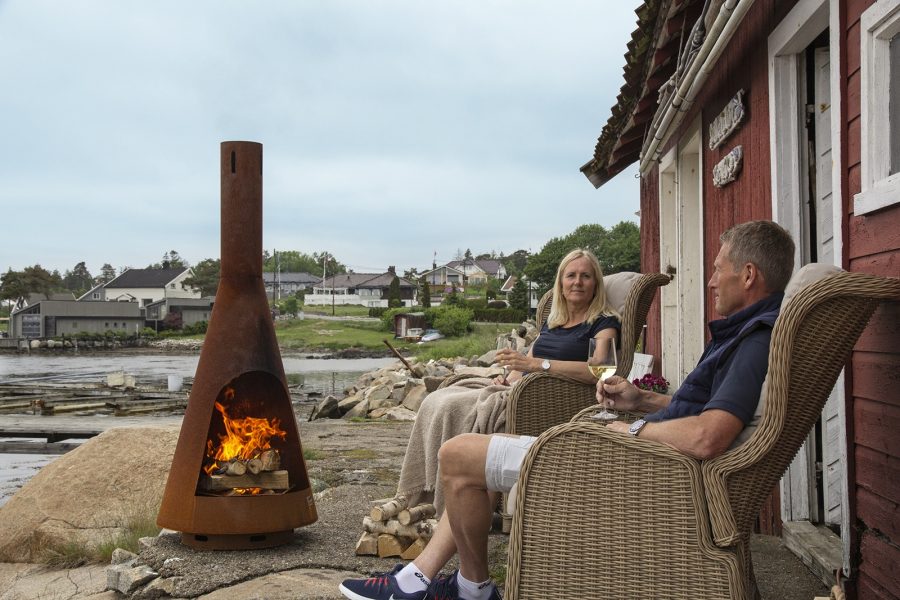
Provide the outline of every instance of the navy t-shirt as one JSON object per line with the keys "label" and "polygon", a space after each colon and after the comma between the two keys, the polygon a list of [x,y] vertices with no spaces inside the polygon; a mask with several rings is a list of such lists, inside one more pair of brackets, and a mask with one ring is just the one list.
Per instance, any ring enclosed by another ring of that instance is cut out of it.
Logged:
{"label": "navy t-shirt", "polygon": [[561,327],[549,329],[545,322],[539,336],[533,345],[532,350],[533,357],[569,361],[586,361],[588,356],[589,340],[605,329],[614,328],[617,332],[617,340],[621,328],[621,324],[618,318],[610,316],[599,316],[593,324],[583,323],[569,328]]}

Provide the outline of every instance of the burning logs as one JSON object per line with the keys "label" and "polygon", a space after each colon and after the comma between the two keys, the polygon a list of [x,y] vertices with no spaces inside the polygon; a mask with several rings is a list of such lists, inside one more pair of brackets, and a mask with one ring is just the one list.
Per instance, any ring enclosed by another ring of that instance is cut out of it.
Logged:
{"label": "burning logs", "polygon": [[249,459],[232,459],[224,463],[214,462],[205,468],[207,476],[203,478],[202,486],[204,490],[211,492],[226,492],[240,488],[257,488],[261,490],[287,490],[290,486],[287,470],[280,470],[280,456],[277,450],[267,449]]}
{"label": "burning logs", "polygon": [[381,501],[371,508],[370,515],[363,518],[363,527],[364,531],[357,544],[356,555],[376,555],[380,557],[398,556],[410,561],[419,555],[433,535],[437,526],[437,520],[430,518],[436,514],[433,504],[425,504],[409,507],[407,498],[401,496],[385,502]]}

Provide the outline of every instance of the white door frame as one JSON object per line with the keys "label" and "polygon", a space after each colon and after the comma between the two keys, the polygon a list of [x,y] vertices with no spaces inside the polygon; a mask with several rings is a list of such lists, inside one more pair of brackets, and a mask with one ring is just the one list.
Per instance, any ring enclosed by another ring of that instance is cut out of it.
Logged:
{"label": "white door frame", "polygon": [[[840,0],[800,0],[770,35],[768,41],[768,59],[771,175],[773,220],[781,224],[798,240],[802,240],[801,204],[805,195],[803,180],[805,173],[801,168],[801,159],[806,153],[802,134],[803,121],[800,84],[803,72],[802,52],[828,27],[831,66],[831,105],[832,171],[834,262],[840,268],[843,258],[843,241],[841,229],[844,203],[841,194],[841,93],[839,72],[841,32],[838,20]],[[800,503],[790,497],[805,486],[803,479],[809,476],[807,464],[799,465],[796,459],[789,476],[782,479],[782,519],[787,521],[805,518]],[[849,511],[843,510],[841,527],[843,566],[845,574],[849,574]],[[842,372],[835,387],[840,395],[840,422],[845,428],[844,377]],[[845,470],[842,490],[843,506],[848,507],[849,487]],[[798,242],[795,257],[795,269],[802,265],[802,250]],[[847,456],[846,432],[839,436],[842,456]],[[802,457],[806,452],[805,446],[798,455]]]}

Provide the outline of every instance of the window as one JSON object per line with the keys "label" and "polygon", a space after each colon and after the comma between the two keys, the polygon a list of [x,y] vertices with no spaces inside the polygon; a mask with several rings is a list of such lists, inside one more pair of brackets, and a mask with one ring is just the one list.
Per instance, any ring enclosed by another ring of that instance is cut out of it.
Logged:
{"label": "window", "polygon": [[101,294],[98,292],[94,292],[92,295],[92,299],[98,300],[99,299],[100,299]]}
{"label": "window", "polygon": [[174,289],[176,288],[176,284],[175,283],[171,283],[170,285],[170,289]]}
{"label": "window", "polygon": [[869,213],[900,202],[900,0],[881,0],[868,8],[861,17],[861,191],[854,197],[854,211],[857,215]]}

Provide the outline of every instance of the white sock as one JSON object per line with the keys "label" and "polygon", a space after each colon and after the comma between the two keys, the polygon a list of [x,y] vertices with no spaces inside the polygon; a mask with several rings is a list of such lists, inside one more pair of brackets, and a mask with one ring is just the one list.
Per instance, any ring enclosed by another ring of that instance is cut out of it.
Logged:
{"label": "white sock", "polygon": [[461,600],[488,600],[493,592],[494,586],[490,579],[480,583],[473,582],[466,579],[459,572],[457,575],[457,583]]}
{"label": "white sock", "polygon": [[414,562],[408,564],[395,575],[398,585],[404,593],[411,593],[426,590],[431,581],[416,566]]}

